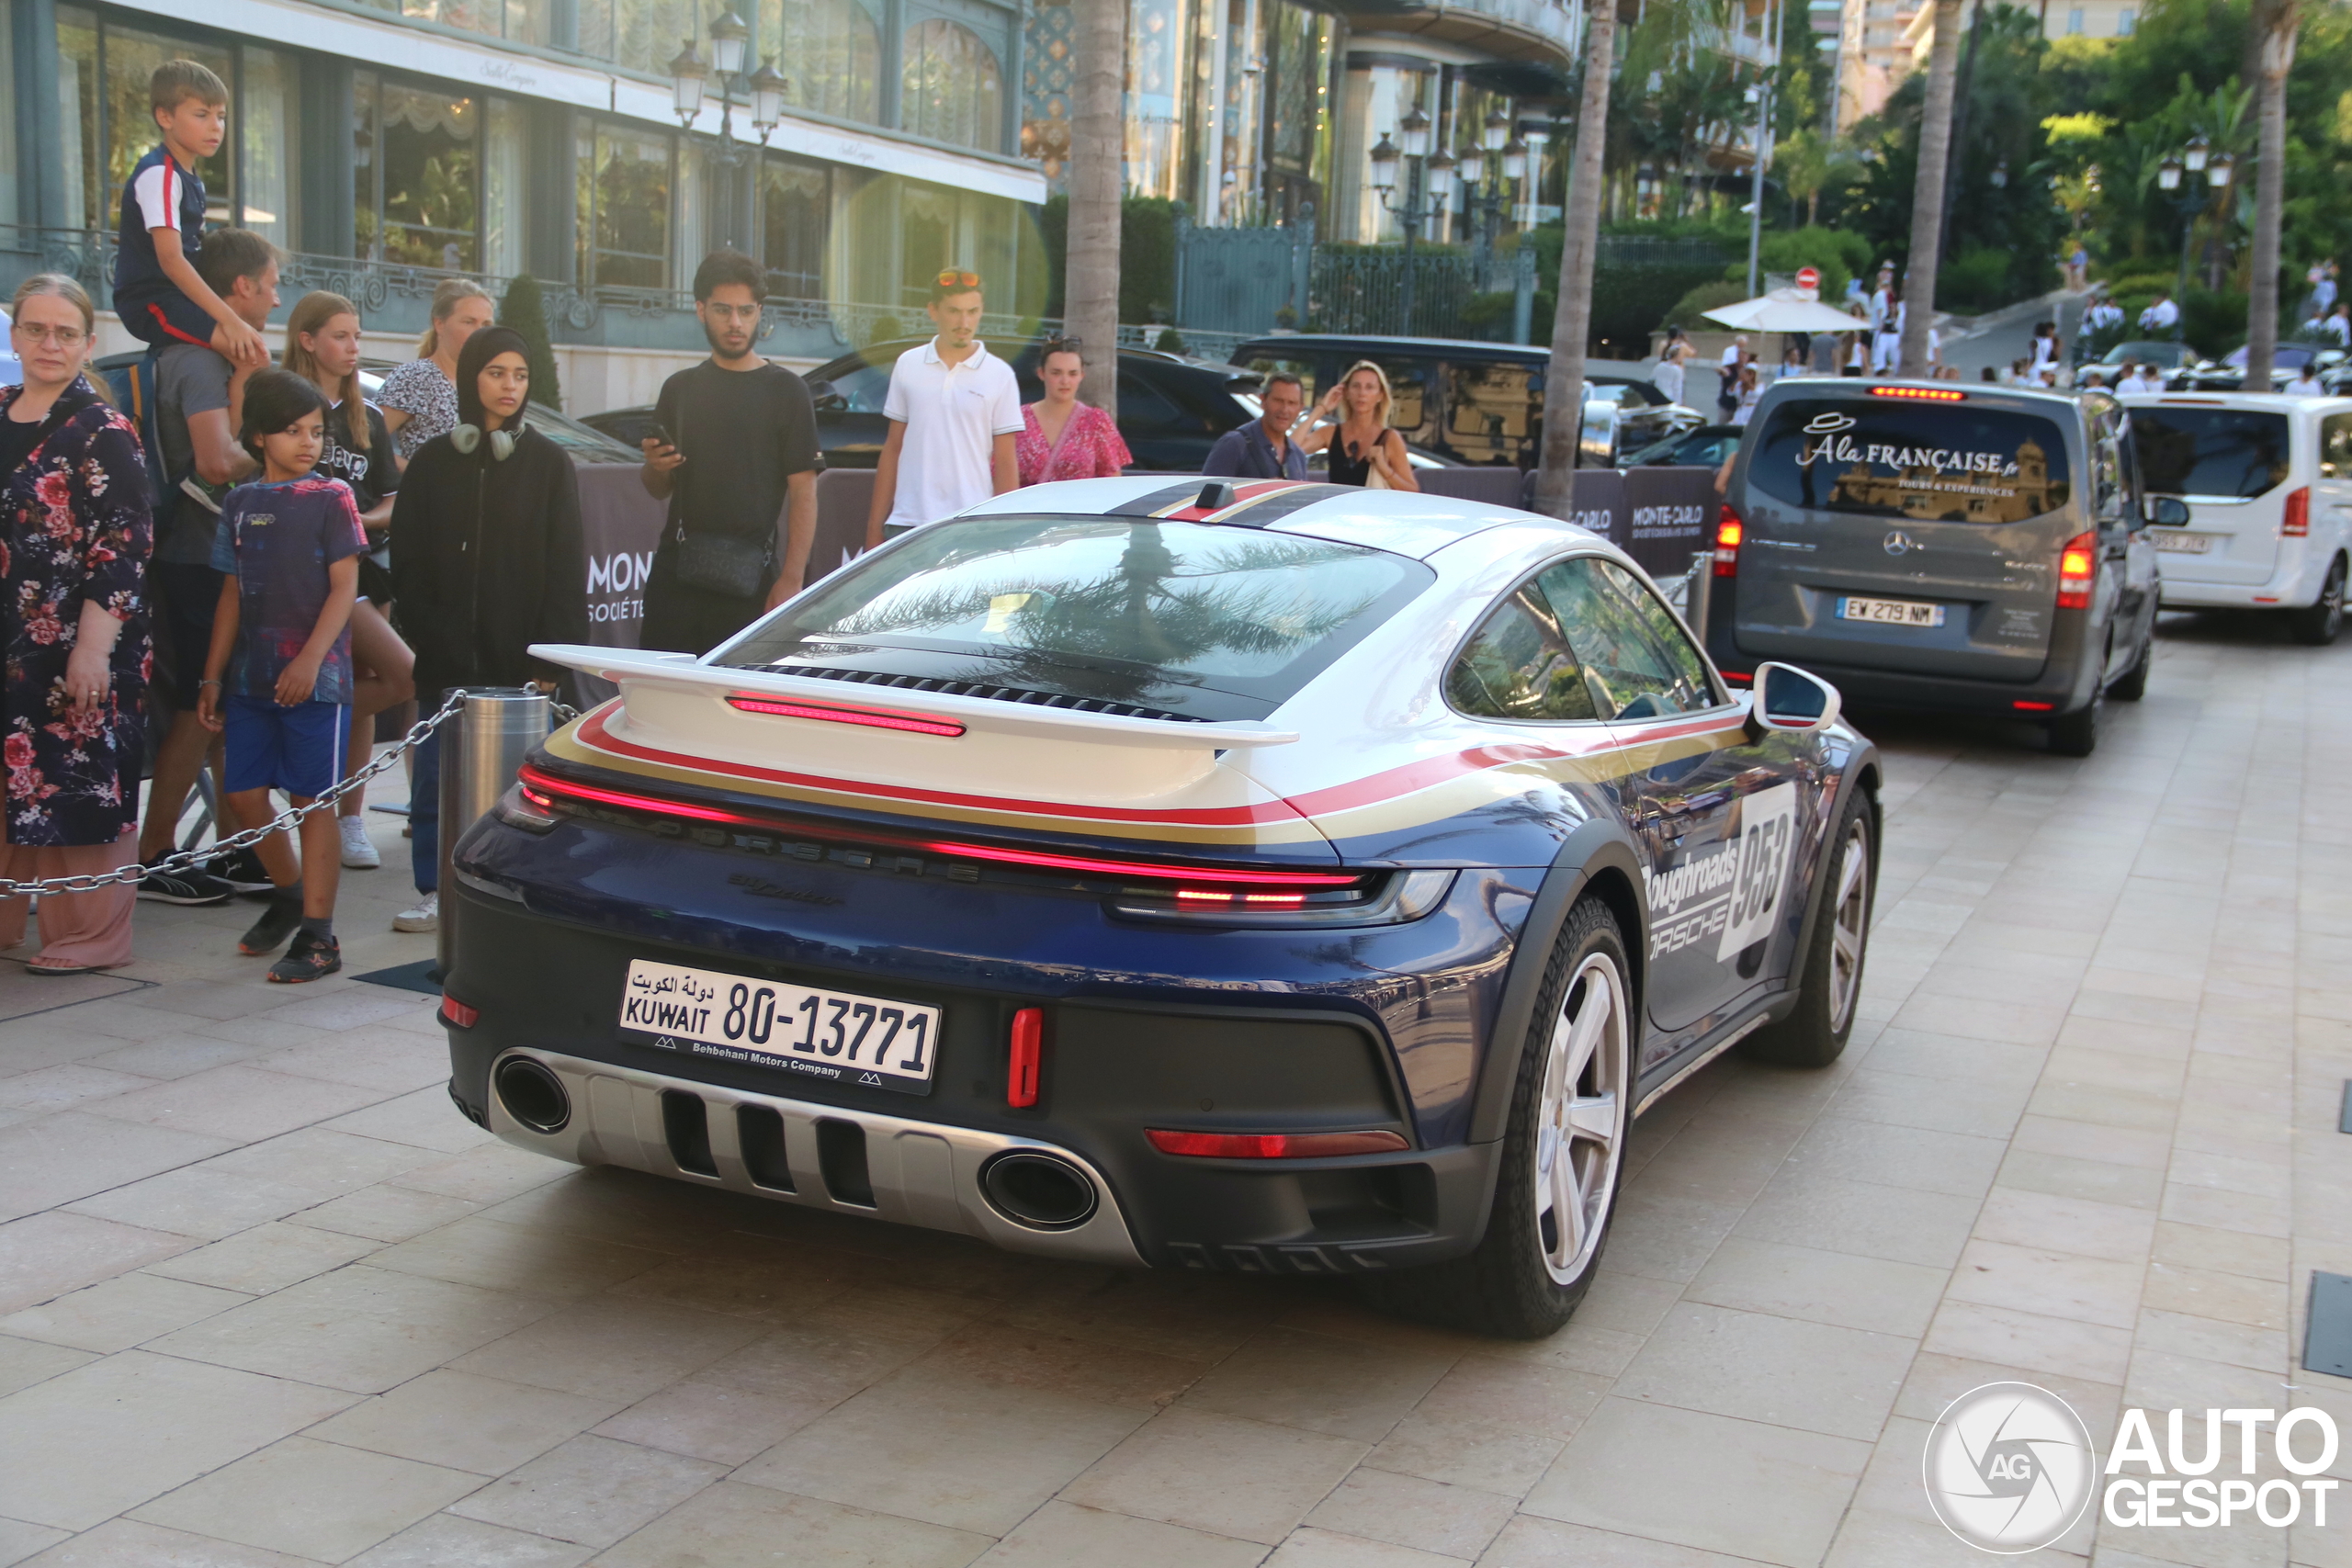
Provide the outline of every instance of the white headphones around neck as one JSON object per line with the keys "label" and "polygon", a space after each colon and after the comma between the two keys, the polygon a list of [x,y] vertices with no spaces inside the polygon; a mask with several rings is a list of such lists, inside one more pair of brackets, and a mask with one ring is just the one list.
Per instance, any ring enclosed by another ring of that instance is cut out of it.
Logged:
{"label": "white headphones around neck", "polygon": [[[481,444],[483,433],[479,427],[469,423],[459,423],[453,427],[450,435],[453,446],[462,455],[472,455]],[[490,451],[493,461],[503,462],[512,455],[516,444],[516,435],[508,428],[489,432]]]}

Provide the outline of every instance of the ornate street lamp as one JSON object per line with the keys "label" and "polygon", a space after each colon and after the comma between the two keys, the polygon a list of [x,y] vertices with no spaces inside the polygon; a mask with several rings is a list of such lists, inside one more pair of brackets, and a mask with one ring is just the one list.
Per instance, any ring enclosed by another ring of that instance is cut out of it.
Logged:
{"label": "ornate street lamp", "polygon": [[736,141],[732,128],[732,108],[739,100],[745,102],[761,146],[765,147],[781,119],[790,83],[773,67],[773,56],[763,61],[756,72],[745,74],[751,30],[732,9],[723,12],[707,25],[714,60],[706,65],[691,39],[671,63],[674,112],[688,133],[703,105],[707,85],[715,69],[721,108],[721,126],[710,158],[725,172],[727,244],[740,250],[736,173],[752,158],[749,145]]}

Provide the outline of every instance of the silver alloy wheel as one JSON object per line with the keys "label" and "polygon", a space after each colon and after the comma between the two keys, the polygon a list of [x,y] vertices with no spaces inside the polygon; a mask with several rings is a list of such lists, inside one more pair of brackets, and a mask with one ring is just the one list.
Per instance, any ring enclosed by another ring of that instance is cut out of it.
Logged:
{"label": "silver alloy wheel", "polygon": [[1829,1019],[1832,1034],[1844,1032],[1857,999],[1867,937],[1869,872],[1869,834],[1865,823],[1859,818],[1852,823],[1837,863],[1831,932]]}
{"label": "silver alloy wheel", "polygon": [[1618,967],[1605,953],[1589,953],[1572,978],[1547,1051],[1537,1118],[1533,1178],[1538,1239],[1553,1279],[1563,1285],[1577,1280],[1597,1247],[1613,1194],[1625,1132],[1627,1013],[1624,987]]}

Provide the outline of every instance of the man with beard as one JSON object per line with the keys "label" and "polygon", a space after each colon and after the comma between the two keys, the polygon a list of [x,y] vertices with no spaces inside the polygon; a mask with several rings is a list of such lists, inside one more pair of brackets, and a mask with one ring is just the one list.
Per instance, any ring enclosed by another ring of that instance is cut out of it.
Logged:
{"label": "man with beard", "polygon": [[647,584],[640,648],[704,654],[802,587],[816,519],[816,475],[821,462],[810,396],[801,377],[756,355],[763,296],[763,271],[750,257],[724,248],[707,256],[695,276],[695,309],[713,353],[708,360],[667,378],[656,405],[658,434],[643,441],[642,485],[651,496],[669,502],[667,521]]}

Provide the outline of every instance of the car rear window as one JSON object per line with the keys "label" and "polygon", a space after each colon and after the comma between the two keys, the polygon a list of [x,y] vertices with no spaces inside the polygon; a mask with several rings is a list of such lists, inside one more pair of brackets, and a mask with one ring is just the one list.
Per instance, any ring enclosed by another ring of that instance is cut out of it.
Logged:
{"label": "car rear window", "polygon": [[2239,499],[2254,499],[2285,481],[2290,472],[2290,437],[2289,420],[2283,413],[2207,406],[2166,404],[2132,407],[2130,417],[2146,490],[2158,493]]}
{"label": "car rear window", "polygon": [[1798,399],[1778,403],[1753,446],[1746,482],[1773,499],[1810,510],[1874,516],[1999,525],[2018,522],[2062,509],[2068,501],[2070,471],[2064,434],[2053,421],[2037,414],[1978,403],[1925,404],[1847,398]]}
{"label": "car rear window", "polygon": [[1232,527],[1142,519],[1052,516],[993,516],[926,527],[828,581],[814,596],[767,617],[717,658],[721,665],[933,689],[970,687],[978,694],[1202,720],[1262,718],[1435,580],[1429,567],[1378,549]]}

